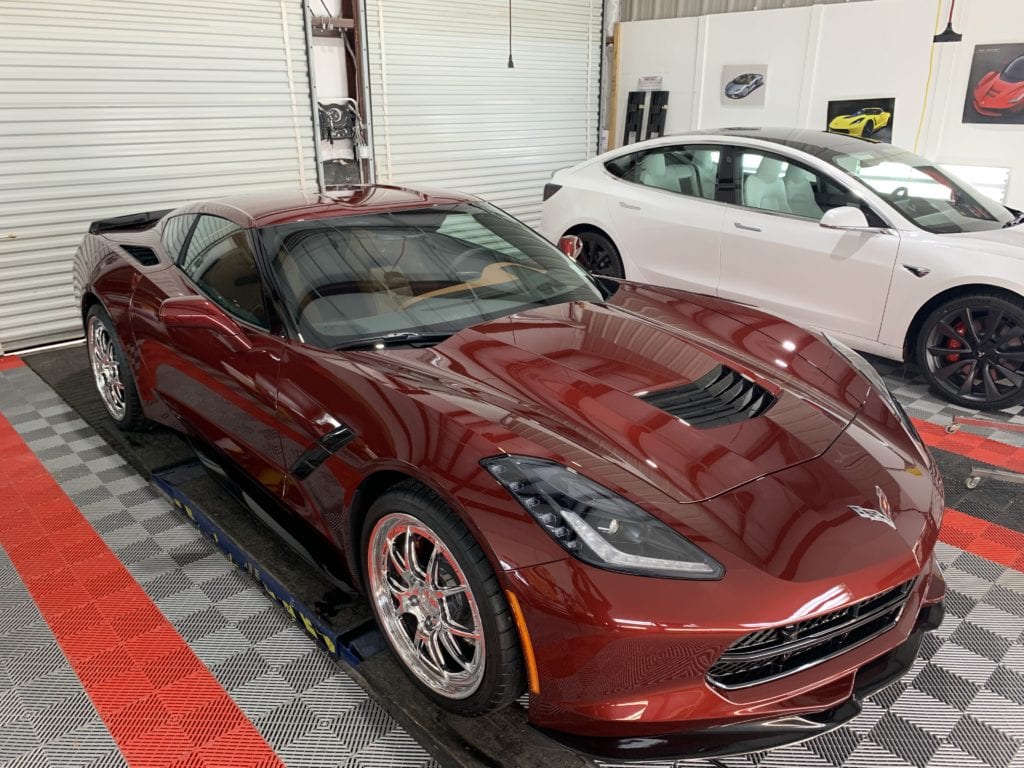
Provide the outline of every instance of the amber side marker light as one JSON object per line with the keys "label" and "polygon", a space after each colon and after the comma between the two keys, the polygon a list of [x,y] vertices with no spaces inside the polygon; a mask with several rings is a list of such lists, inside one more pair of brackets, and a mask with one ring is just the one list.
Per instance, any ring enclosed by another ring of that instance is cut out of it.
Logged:
{"label": "amber side marker light", "polygon": [[527,625],[516,595],[507,589],[505,593],[520,635],[523,652],[527,670],[528,688],[531,693],[537,695],[540,689],[538,673],[532,643]]}

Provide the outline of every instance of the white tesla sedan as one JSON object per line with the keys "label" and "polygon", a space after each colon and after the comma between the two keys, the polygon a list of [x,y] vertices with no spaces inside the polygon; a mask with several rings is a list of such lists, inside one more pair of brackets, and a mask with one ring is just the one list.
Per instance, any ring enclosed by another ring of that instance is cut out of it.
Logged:
{"label": "white tesla sedan", "polygon": [[582,241],[581,263],[596,274],[694,291],[755,306],[834,337],[859,350],[898,360],[917,360],[935,392],[954,403],[985,411],[1024,402],[1024,216],[991,200],[926,159],[887,144],[811,130],[771,129],[725,129],[662,138],[633,144],[556,173],[544,191],[542,231],[550,240],[577,234]]}

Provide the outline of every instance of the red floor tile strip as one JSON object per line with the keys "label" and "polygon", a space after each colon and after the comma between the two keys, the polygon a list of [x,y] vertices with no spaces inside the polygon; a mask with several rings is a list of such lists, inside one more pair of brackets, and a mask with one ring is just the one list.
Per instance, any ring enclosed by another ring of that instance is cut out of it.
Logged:
{"label": "red floor tile strip", "polygon": [[284,766],[273,750],[166,619],[10,425],[0,415],[0,456],[4,456],[0,483],[0,541],[61,646],[69,662],[131,768],[187,768],[270,767]]}
{"label": "red floor tile strip", "polygon": [[11,355],[0,356],[0,371],[8,370],[24,366],[25,364],[19,357]]}
{"label": "red floor tile strip", "polygon": [[939,535],[941,541],[1012,569],[1024,572],[1024,534],[964,513],[953,509],[947,509]]}
{"label": "red floor tile strip", "polygon": [[924,441],[928,446],[951,452],[994,466],[1017,472],[1024,472],[1024,449],[973,434],[966,427],[953,434],[947,433],[944,427],[928,422],[912,419]]}

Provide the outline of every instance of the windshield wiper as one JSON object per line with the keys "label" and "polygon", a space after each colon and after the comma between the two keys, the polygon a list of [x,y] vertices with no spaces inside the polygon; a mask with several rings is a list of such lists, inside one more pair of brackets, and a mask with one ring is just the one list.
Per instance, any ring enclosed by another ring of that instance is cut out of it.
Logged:
{"label": "windshield wiper", "polygon": [[1003,228],[1007,228],[1019,225],[1024,224],[1024,211],[1016,212],[1015,217],[1005,224],[1004,223]]}
{"label": "windshield wiper", "polygon": [[427,346],[441,342],[450,337],[453,333],[423,333],[408,331],[410,332],[396,332],[375,336],[364,337],[347,341],[335,346],[334,350],[379,349],[394,346],[410,345],[415,346]]}

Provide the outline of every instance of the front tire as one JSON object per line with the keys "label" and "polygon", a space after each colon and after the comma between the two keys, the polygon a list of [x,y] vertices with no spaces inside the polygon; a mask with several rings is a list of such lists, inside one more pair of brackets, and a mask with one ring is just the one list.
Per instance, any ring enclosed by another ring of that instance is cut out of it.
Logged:
{"label": "front tire", "polygon": [[107,412],[120,429],[126,431],[142,430],[148,423],[143,411],[135,382],[125,354],[110,317],[100,305],[96,304],[88,310],[85,321],[88,353],[92,372],[100,398]]}
{"label": "front tire", "polygon": [[861,133],[861,136],[866,138],[872,136],[875,132],[875,124],[869,120],[864,126]]}
{"label": "front tire", "polygon": [[380,497],[371,506],[363,526],[362,543],[366,587],[377,621],[392,651],[415,684],[444,709],[463,716],[480,716],[510,705],[524,690],[524,671],[517,629],[497,578],[481,548],[457,515],[434,493],[413,481],[402,483]]}
{"label": "front tire", "polygon": [[618,250],[609,238],[602,234],[593,230],[583,230],[576,233],[582,241],[583,247],[578,263],[591,274],[619,279],[623,279],[625,276],[623,264]]}
{"label": "front tire", "polygon": [[947,301],[937,308],[925,319],[917,338],[916,357],[932,390],[941,397],[955,404],[984,411],[1004,409],[1024,402],[1024,300],[992,294],[978,293]]}

